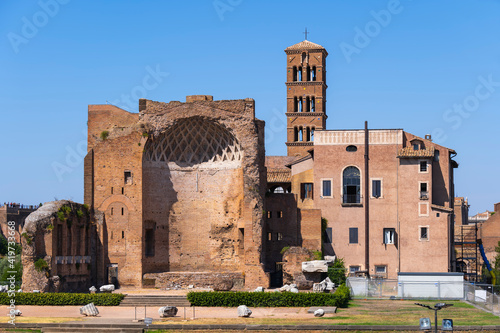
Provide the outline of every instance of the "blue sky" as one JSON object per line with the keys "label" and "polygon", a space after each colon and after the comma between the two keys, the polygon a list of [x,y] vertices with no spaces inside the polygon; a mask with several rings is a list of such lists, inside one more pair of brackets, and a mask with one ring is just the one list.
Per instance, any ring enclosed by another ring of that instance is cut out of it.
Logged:
{"label": "blue sky", "polygon": [[[24,1],[5,0],[0,2],[0,105],[2,124],[0,139],[3,144],[1,164],[0,202],[10,201],[30,204],[66,198],[81,202],[83,198],[83,158],[85,152],[87,105],[110,102],[137,113],[137,97],[160,101],[185,100],[185,95],[210,94],[216,99],[255,98],[257,117],[266,121],[266,151],[268,155],[285,155],[285,48],[303,40],[305,26],[310,32],[308,39],[324,46],[330,52],[327,61],[327,128],[332,129],[362,128],[366,119],[371,128],[400,128],[417,135],[433,134],[435,141],[456,150],[460,167],[456,172],[456,195],[469,197],[472,213],[492,209],[494,203],[500,201],[499,153],[496,144],[499,129],[500,111],[500,0],[455,0],[275,1],[226,0],[182,1],[142,1],[120,0],[99,1],[59,0]],[[148,75],[157,79],[143,83]]]}

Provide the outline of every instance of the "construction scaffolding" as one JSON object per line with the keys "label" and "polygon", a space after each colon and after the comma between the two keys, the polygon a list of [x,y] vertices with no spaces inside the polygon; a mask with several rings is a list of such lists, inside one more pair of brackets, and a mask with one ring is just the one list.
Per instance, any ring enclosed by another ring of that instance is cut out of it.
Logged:
{"label": "construction scaffolding", "polygon": [[464,279],[470,282],[480,282],[481,274],[482,262],[478,247],[478,229],[476,224],[471,224],[467,225],[460,225],[455,227],[455,237],[454,241],[455,245],[456,262],[457,272],[464,272]]}

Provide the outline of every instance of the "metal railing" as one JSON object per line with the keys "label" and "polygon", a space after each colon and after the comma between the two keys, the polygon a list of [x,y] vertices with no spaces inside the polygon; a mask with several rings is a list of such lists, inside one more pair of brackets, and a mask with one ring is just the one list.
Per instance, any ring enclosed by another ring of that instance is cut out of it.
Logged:
{"label": "metal railing", "polygon": [[472,284],[468,282],[464,282],[464,297],[466,301],[485,311],[490,312],[496,315],[500,316],[500,286],[487,285],[483,284]]}

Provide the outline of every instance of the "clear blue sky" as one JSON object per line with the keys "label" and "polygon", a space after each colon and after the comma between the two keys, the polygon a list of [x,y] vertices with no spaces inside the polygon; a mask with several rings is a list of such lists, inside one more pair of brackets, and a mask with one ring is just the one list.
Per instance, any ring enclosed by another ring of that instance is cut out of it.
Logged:
{"label": "clear blue sky", "polygon": [[[211,94],[216,99],[237,99],[250,97],[256,99],[257,117],[266,121],[266,151],[268,155],[285,155],[285,48],[303,40],[305,26],[310,32],[308,39],[324,46],[329,52],[327,63],[327,108],[329,129],[361,128],[365,119],[371,128],[400,128],[417,135],[434,134],[435,141],[457,150],[456,195],[469,197],[472,213],[492,209],[495,202],[500,201],[499,153],[497,142],[500,119],[500,0],[306,1],[209,0],[203,1],[142,1],[120,0],[99,1],[59,0],[24,1],[4,0],[0,2],[0,109],[2,113],[0,180],[0,200],[30,204],[66,198],[81,202],[83,198],[83,154],[86,137],[87,104],[113,103],[137,113],[137,100],[129,101],[126,96],[136,96],[159,101],[184,100],[186,95]],[[143,82],[149,73],[156,71],[156,81]]]}

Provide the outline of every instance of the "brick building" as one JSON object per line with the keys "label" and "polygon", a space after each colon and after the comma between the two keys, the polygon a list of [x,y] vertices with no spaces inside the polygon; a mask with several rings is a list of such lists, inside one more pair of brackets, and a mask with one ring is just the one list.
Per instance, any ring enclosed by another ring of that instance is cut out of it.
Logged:
{"label": "brick building", "polygon": [[279,285],[284,247],[298,247],[344,258],[351,272],[363,271],[370,275],[392,278],[399,272],[445,272],[454,270],[453,237],[453,169],[459,165],[452,159],[456,153],[451,149],[435,144],[429,136],[421,138],[399,129],[375,130],[326,130],[326,51],[322,46],[305,40],[286,49],[287,129],[287,156],[264,156],[264,123],[255,117],[255,105],[253,99],[216,101],[205,95],[188,96],[185,103],[174,101],[167,103],[139,99],[139,113],[131,113],[111,105],[90,105],[88,111],[88,153],[85,159],[85,202],[95,212],[103,213],[102,223],[97,224],[99,255],[95,268],[98,282],[116,282],[123,285],[166,287],[172,284],[210,286],[229,279],[247,287]]}
{"label": "brick building", "polygon": [[[285,49],[287,78],[287,144],[289,157],[296,157],[294,161],[275,165],[281,157],[267,157],[268,179],[273,185],[279,175],[280,179],[290,179],[290,183],[267,187],[270,193],[267,200],[269,208],[276,206],[276,202],[289,202],[287,213],[298,218],[289,222],[293,227],[288,234],[281,234],[272,217],[267,225],[268,229],[280,236],[269,236],[267,240],[271,245],[268,255],[278,257],[275,250],[291,244],[296,238],[298,245],[314,250],[322,250],[324,255],[336,255],[344,259],[351,274],[362,272],[371,276],[395,278],[398,272],[446,272],[455,270],[453,241],[454,237],[454,204],[453,171],[458,165],[452,158],[457,154],[451,149],[435,144],[428,135],[422,138],[399,129],[371,130],[326,130],[326,58],[328,54],[322,46],[306,40]],[[296,203],[297,213],[292,214],[291,203]],[[289,187],[291,193],[275,193]],[[326,220],[322,231],[320,219]],[[282,239],[281,244],[276,244],[278,239]],[[268,215],[275,216],[274,210]],[[289,173],[283,171],[288,167]]]}

